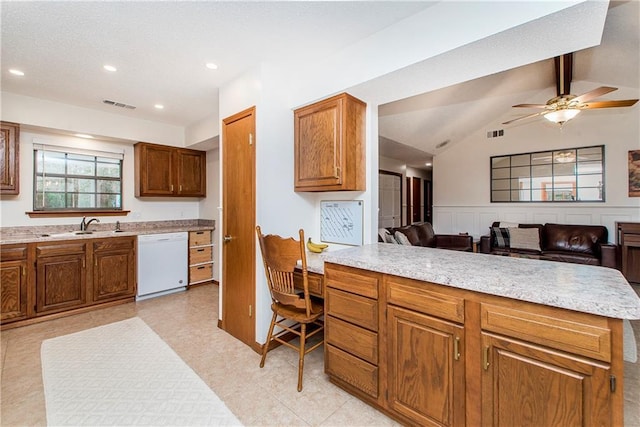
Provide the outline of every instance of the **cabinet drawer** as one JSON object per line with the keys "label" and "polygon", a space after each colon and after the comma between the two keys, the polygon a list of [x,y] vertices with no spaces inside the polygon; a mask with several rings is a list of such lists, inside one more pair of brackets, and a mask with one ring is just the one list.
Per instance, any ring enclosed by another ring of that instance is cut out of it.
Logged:
{"label": "cabinet drawer", "polygon": [[325,338],[328,343],[333,345],[374,365],[378,365],[378,334],[328,315],[325,324]]}
{"label": "cabinet drawer", "polygon": [[27,246],[26,245],[22,246],[2,246],[0,249],[0,260],[3,261],[22,260],[27,258]]}
{"label": "cabinet drawer", "polygon": [[191,248],[189,252],[189,264],[191,265],[206,262],[210,262],[212,259],[212,246],[206,246],[208,247]]}
{"label": "cabinet drawer", "polygon": [[376,299],[378,298],[378,287],[379,277],[377,274],[360,270],[354,274],[355,269],[349,268],[350,271],[343,271],[340,266],[325,264],[325,278],[326,286],[344,290],[348,292]]}
{"label": "cabinet drawer", "polygon": [[213,276],[212,264],[205,264],[202,265],[190,267],[189,272],[189,282],[193,283],[206,280],[212,280]]}
{"label": "cabinet drawer", "polygon": [[135,245],[135,237],[124,237],[122,238],[110,238],[102,240],[96,241],[93,244],[94,251],[114,250],[129,249],[134,249]]}
{"label": "cabinet drawer", "polygon": [[189,233],[189,245],[194,246],[210,244],[212,243],[211,231],[207,230],[203,231],[193,231]]}
{"label": "cabinet drawer", "polygon": [[378,332],[378,306],[377,301],[367,298],[345,292],[336,289],[328,288],[326,293],[325,304],[325,311],[330,315],[366,328],[374,332]]}
{"label": "cabinet drawer", "polygon": [[38,245],[36,249],[36,253],[37,257],[42,257],[63,255],[76,254],[85,252],[87,243],[77,243],[67,242],[65,243],[60,243],[49,245]]}
{"label": "cabinet drawer", "polygon": [[[315,273],[308,272],[308,289],[310,294],[323,298],[324,298],[323,276]],[[303,284],[302,273],[297,270],[294,273],[294,286],[299,289],[303,289]]]}
{"label": "cabinet drawer", "polygon": [[426,289],[423,282],[417,283],[409,279],[393,277],[385,278],[387,282],[387,297],[389,303],[441,318],[464,324],[464,299],[457,297],[436,292]]}
{"label": "cabinet drawer", "polygon": [[623,246],[632,246],[636,247],[640,246],[640,234],[624,234],[623,241]]}
{"label": "cabinet drawer", "polygon": [[378,368],[331,345],[326,345],[325,356],[325,369],[326,373],[345,382],[367,394],[375,398],[378,398]]}
{"label": "cabinet drawer", "polygon": [[557,310],[536,306],[534,315],[530,306],[527,311],[484,303],[481,306],[481,328],[486,331],[495,332],[510,337],[522,339],[530,342],[607,362],[611,362],[611,333],[606,319],[575,312]]}

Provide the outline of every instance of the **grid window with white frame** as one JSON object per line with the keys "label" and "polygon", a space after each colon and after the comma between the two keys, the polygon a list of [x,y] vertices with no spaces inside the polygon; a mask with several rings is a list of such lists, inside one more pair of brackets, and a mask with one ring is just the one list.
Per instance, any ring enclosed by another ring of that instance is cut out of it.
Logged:
{"label": "grid window with white frame", "polygon": [[34,211],[97,210],[122,210],[122,171],[123,155],[118,153],[92,152],[88,150],[76,150],[71,148],[34,145]]}

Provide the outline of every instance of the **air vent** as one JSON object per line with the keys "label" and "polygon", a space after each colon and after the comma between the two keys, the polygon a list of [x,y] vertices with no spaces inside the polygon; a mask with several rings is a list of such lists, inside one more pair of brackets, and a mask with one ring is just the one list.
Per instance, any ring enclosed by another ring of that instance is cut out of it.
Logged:
{"label": "air vent", "polygon": [[122,103],[110,100],[103,100],[103,103],[117,107],[129,109],[136,109],[136,107],[135,106]]}
{"label": "air vent", "polygon": [[488,131],[487,134],[487,138],[493,138],[500,137],[504,136],[504,130],[502,129],[498,130]]}
{"label": "air vent", "polygon": [[450,141],[451,140],[446,140],[436,145],[437,150],[438,149],[443,147],[447,145]]}

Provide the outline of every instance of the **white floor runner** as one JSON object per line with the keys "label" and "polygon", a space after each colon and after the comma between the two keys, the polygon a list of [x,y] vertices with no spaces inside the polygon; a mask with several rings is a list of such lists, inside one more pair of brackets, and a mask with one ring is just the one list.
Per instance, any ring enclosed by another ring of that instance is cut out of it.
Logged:
{"label": "white floor runner", "polygon": [[151,425],[156,426],[224,426],[241,424],[225,405],[191,368],[142,320],[136,317],[127,320],[44,341],[41,350],[43,378],[48,426],[102,426],[106,425],[129,426]]}

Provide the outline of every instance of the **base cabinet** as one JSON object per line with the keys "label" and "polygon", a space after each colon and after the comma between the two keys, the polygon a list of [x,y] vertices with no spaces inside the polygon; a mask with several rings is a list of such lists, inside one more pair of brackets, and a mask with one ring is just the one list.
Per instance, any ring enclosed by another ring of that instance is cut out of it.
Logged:
{"label": "base cabinet", "polygon": [[483,333],[482,339],[483,347],[487,353],[484,360],[482,384],[482,406],[483,426],[595,426],[612,425],[610,375],[609,365],[578,358],[524,342]]}
{"label": "base cabinet", "polygon": [[54,245],[38,246],[36,250],[37,255],[36,262],[36,314],[56,312],[84,306],[87,302],[86,293],[86,258],[87,252],[85,243],[62,243]]}
{"label": "base cabinet", "polygon": [[1,319],[2,327],[13,327],[41,321],[47,318],[63,316],[67,312],[75,312],[91,310],[92,306],[106,303],[111,304],[134,300],[136,292],[136,236],[112,237],[111,238],[67,240],[17,245],[1,245],[0,250],[1,255],[0,266],[2,293]]}
{"label": "base cabinet", "polygon": [[406,425],[435,426],[612,426],[623,425],[623,402],[622,319],[613,319],[484,294],[378,273],[375,301],[363,293],[372,277],[371,272],[325,262],[325,277],[327,296],[325,300],[326,322],[325,370],[331,381]]}
{"label": "base cabinet", "polygon": [[408,310],[392,306],[388,308],[387,329],[389,340],[388,403],[390,409],[423,426],[465,426],[464,412],[465,402],[460,396],[464,396],[465,384],[464,362],[461,358],[459,342],[464,341],[464,328],[458,325]]}
{"label": "base cabinet", "polygon": [[2,321],[23,319],[27,317],[27,283],[28,279],[27,275],[28,271],[27,264],[27,249],[26,245],[20,246],[3,246],[1,250],[0,259],[0,292],[1,303],[0,312]]}
{"label": "base cabinet", "polygon": [[136,292],[136,272],[135,237],[129,238],[109,239],[93,242],[94,256],[93,287],[93,301],[105,301],[125,297],[134,297]]}

